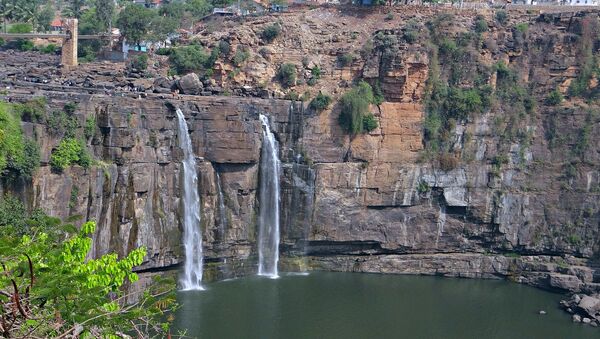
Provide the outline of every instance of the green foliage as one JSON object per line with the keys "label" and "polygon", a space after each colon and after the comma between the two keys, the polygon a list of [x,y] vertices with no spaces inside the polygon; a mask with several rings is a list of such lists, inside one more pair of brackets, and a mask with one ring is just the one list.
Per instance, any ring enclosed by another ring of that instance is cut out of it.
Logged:
{"label": "green foliage", "polygon": [[376,105],[381,105],[385,100],[385,98],[379,82],[380,81],[376,80],[374,86],[372,87],[373,91],[373,103]]}
{"label": "green foliage", "polygon": [[482,17],[480,17],[475,21],[474,28],[477,33],[481,33],[489,31],[488,30],[488,24],[486,20]]}
{"label": "green foliage", "polygon": [[320,112],[327,108],[331,103],[332,101],[331,97],[321,92],[319,92],[317,96],[310,102],[309,107],[317,112]]}
{"label": "green foliage", "polygon": [[218,48],[221,54],[226,56],[230,54],[231,50],[231,47],[229,43],[228,42],[224,40],[220,40],[218,44]]}
{"label": "green foliage", "polygon": [[296,80],[297,74],[295,65],[290,63],[285,63],[280,66],[280,67],[278,71],[277,76],[278,79],[284,87],[291,87],[295,85],[296,84]]}
{"label": "green foliage", "polygon": [[122,35],[129,41],[135,44],[139,44],[147,35],[152,25],[152,21],[155,17],[155,13],[151,10],[135,4],[130,4],[123,9],[120,13],[117,22],[117,26],[120,30]]}
{"label": "green foliage", "polygon": [[17,111],[9,103],[0,102],[0,178],[14,179],[20,177],[26,179],[30,179],[35,171],[39,166],[40,161],[39,148],[35,142],[24,137],[21,128],[20,120]]}
{"label": "green foliage", "polygon": [[53,169],[59,172],[63,171],[64,169],[73,164],[77,164],[87,169],[91,164],[92,160],[90,155],[87,151],[85,144],[80,140],[73,138],[64,138],[52,152],[51,155],[50,164]]}
{"label": "green foliage", "polygon": [[70,106],[65,105],[64,111],[55,111],[50,114],[47,119],[47,125],[51,134],[58,136],[64,135],[66,137],[71,138],[75,136],[75,132],[77,128],[77,121],[75,117],[72,113],[67,113],[68,109],[70,110]]}
{"label": "green foliage", "polygon": [[578,75],[571,83],[569,87],[569,95],[576,97],[586,97],[590,98],[594,95],[590,88],[590,82],[595,74],[598,74],[600,71],[597,66],[597,62],[596,58],[591,53],[587,52],[582,66]]}
{"label": "green foliage", "polygon": [[421,194],[424,194],[430,191],[431,188],[427,182],[422,180],[423,181],[420,181],[417,187],[417,191]]}
{"label": "green foliage", "polygon": [[590,145],[592,128],[594,125],[593,119],[594,115],[591,111],[587,116],[584,124],[581,128],[577,134],[575,143],[573,146],[573,153],[574,155],[583,159],[585,152],[589,149]]}
{"label": "green foliage", "polygon": [[107,32],[111,24],[113,17],[115,13],[115,4],[114,0],[95,0],[95,9],[94,13],[96,16],[96,20],[100,26],[101,30]]}
{"label": "green foliage", "polygon": [[555,89],[549,93],[545,100],[545,104],[553,106],[558,105],[564,100],[563,96],[558,89]]}
{"label": "green foliage", "polygon": [[518,23],[515,27],[515,28],[518,32],[525,33],[528,31],[529,27],[530,26],[526,23]]}
{"label": "green foliage", "polygon": [[[4,273],[0,278],[0,312],[9,325],[4,328],[4,334],[11,337],[69,337],[80,325],[83,331],[78,337],[87,338],[95,337],[116,338],[119,333],[139,333],[144,337],[150,334],[147,329],[151,328],[155,335],[166,337],[171,317],[165,319],[164,314],[176,306],[172,286],[163,282],[151,285],[141,296],[138,302],[126,303],[127,296],[121,287],[127,282],[135,282],[139,277],[131,270],[142,263],[146,254],[145,247],[136,249],[120,259],[114,252],[95,259],[87,259],[92,245],[91,235],[95,230],[95,223],[87,221],[78,232],[71,224],[61,225],[58,220],[46,216],[28,221],[34,225],[33,230],[21,236],[4,234],[0,240],[0,259],[4,265]],[[21,306],[21,311],[15,312],[7,305],[16,299]]]}
{"label": "green foliage", "polygon": [[497,10],[495,14],[495,19],[498,23],[502,25],[506,24],[507,20],[508,20],[508,16],[505,10]]}
{"label": "green foliage", "polygon": [[268,26],[261,32],[261,37],[266,43],[270,43],[276,39],[280,34],[281,33],[281,29],[279,25],[277,24],[273,24]]}
{"label": "green foliage", "polygon": [[339,54],[337,57],[337,61],[340,67],[345,67],[351,65],[354,59],[354,55],[350,53],[342,53],[344,54]]}
{"label": "green foliage", "polygon": [[393,13],[389,12],[385,17],[384,20],[386,21],[390,21],[394,19],[394,17]]}
{"label": "green foliage", "polygon": [[50,54],[54,54],[57,52],[58,48],[55,44],[48,44],[40,49],[41,52],[43,53]]}
{"label": "green foliage", "polygon": [[69,202],[69,209],[73,209],[76,205],[78,197],[79,191],[79,187],[75,185],[74,185],[71,190],[71,192]]}
{"label": "green foliage", "polygon": [[15,41],[15,48],[21,51],[30,51],[34,50],[35,47],[32,41],[30,40],[23,39],[19,39]]}
{"label": "green foliage", "polygon": [[170,55],[170,54],[172,50],[171,48],[158,48],[155,53],[155,54],[160,55]]}
{"label": "green foliage", "polygon": [[248,60],[250,56],[250,52],[248,48],[242,46],[238,46],[236,50],[235,54],[233,58],[233,62],[237,67],[241,66]]}
{"label": "green foliage", "polygon": [[148,66],[148,58],[147,54],[141,54],[141,55],[134,57],[130,60],[130,67],[137,70],[146,70]]}
{"label": "green foliage", "polygon": [[374,97],[372,88],[367,82],[361,81],[356,86],[344,94],[340,100],[341,110],[339,118],[340,125],[349,133],[354,134],[360,133],[364,131],[369,131],[377,127],[377,122],[369,113],[369,105],[374,102]]}
{"label": "green foliage", "polygon": [[311,70],[311,74],[315,79],[319,79],[321,78],[321,74],[322,72],[319,66],[317,65],[315,65]]}
{"label": "green foliage", "polygon": [[179,74],[185,74],[191,72],[199,72],[204,70],[209,64],[212,68],[212,60],[206,50],[200,46],[196,45],[189,45],[171,49],[169,60],[172,66],[177,72]]}
{"label": "green foliage", "polygon": [[363,117],[363,131],[369,132],[375,130],[378,126],[378,122],[374,115],[371,112]]}
{"label": "green foliage", "polygon": [[89,139],[94,136],[94,135],[96,128],[96,118],[93,116],[91,116],[86,119],[86,122],[84,126],[84,135],[86,139]]}
{"label": "green foliage", "polygon": [[13,23],[8,30],[8,33],[19,34],[27,33],[31,33],[33,30],[32,24],[28,23]]}

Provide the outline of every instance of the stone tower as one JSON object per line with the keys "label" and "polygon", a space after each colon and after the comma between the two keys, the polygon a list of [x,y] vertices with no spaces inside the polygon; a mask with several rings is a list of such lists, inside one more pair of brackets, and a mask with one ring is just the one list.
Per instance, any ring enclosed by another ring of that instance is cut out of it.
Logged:
{"label": "stone tower", "polygon": [[78,19],[63,19],[63,24],[65,28],[65,33],[68,36],[64,39],[62,49],[61,64],[65,67],[74,67],[78,65],[77,55],[78,41]]}

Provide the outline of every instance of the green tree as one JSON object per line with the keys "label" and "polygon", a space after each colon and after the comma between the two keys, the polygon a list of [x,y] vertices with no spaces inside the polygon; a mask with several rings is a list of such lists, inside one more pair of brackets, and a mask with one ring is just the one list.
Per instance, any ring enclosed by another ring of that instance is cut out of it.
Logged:
{"label": "green tree", "polygon": [[[21,237],[5,233],[0,239],[0,258],[4,269],[0,279],[0,311],[3,321],[3,337],[91,337],[116,338],[119,333],[136,332],[141,337],[146,337],[150,331],[156,336],[167,337],[169,324],[165,319],[164,312],[172,309],[176,304],[171,284],[152,285],[140,297],[140,301],[130,305],[125,302],[128,296],[121,287],[128,281],[135,282],[139,278],[131,269],[143,262],[146,252],[144,248],[135,249],[120,260],[114,252],[95,259],[87,260],[92,243],[91,235],[95,230],[95,223],[91,221],[84,223],[79,232],[71,225],[61,225],[57,219],[45,217],[32,221],[34,229]],[[17,304],[18,310],[11,306]]]}
{"label": "green tree", "polygon": [[155,18],[155,12],[142,6],[131,4],[121,11],[117,21],[117,25],[121,31],[121,34],[129,41],[139,46],[142,40],[146,38]]}
{"label": "green tree", "polygon": [[67,17],[80,19],[85,11],[84,10],[84,6],[86,5],[86,1],[84,0],[66,0],[67,4],[67,6],[63,9],[62,14]]}
{"label": "green tree", "polygon": [[296,84],[296,80],[297,74],[295,65],[290,63],[285,63],[280,66],[280,67],[277,74],[277,77],[281,83],[284,87],[291,87],[295,85]]}
{"label": "green tree", "polygon": [[112,21],[114,14],[114,0],[95,0],[95,11],[96,19],[102,30],[106,32],[110,32],[112,28]]}
{"label": "green tree", "polygon": [[43,6],[39,12],[37,26],[38,24],[37,30],[45,31],[49,31],[51,28],[51,23],[54,18],[55,14],[55,11],[51,3],[47,3],[47,4]]}

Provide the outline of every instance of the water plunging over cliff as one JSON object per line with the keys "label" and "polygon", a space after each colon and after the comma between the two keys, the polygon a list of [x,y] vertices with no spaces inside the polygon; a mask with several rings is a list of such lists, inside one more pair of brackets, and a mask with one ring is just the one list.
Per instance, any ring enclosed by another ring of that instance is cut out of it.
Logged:
{"label": "water plunging over cliff", "polygon": [[193,152],[186,121],[182,112],[179,108],[176,110],[178,121],[179,144],[184,153],[183,168],[183,223],[184,229],[183,236],[183,240],[185,251],[185,256],[184,273],[180,281],[183,290],[202,290],[201,284],[203,269],[202,237],[200,227],[200,202],[198,188],[198,182],[195,157]]}
{"label": "water plunging over cliff", "polygon": [[274,278],[278,277],[278,263],[280,234],[279,225],[280,183],[279,172],[280,174],[280,162],[278,156],[278,143],[270,128],[268,117],[261,114],[260,117],[263,129],[263,138],[260,162],[260,188],[259,202],[260,206],[259,223],[259,236],[258,241],[259,261],[258,274]]}

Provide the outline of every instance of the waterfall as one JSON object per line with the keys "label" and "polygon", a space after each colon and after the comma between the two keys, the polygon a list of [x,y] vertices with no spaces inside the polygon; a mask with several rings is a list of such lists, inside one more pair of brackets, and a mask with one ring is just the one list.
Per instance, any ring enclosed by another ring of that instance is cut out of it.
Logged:
{"label": "waterfall", "polygon": [[195,157],[193,153],[191,141],[184,115],[178,107],[177,109],[179,144],[184,153],[183,168],[183,227],[184,225],[183,239],[185,255],[184,273],[180,281],[183,290],[202,290],[201,284],[203,269],[202,242],[202,237],[200,227],[200,202],[198,188],[198,182]]}
{"label": "waterfall", "polygon": [[280,162],[278,156],[278,143],[271,131],[268,118],[261,114],[260,119],[263,129],[263,138],[260,163],[260,185],[259,204],[260,208],[259,221],[259,232],[258,243],[259,261],[258,274],[274,278],[278,278],[278,270],[279,242],[280,238],[279,225],[280,183]]}

